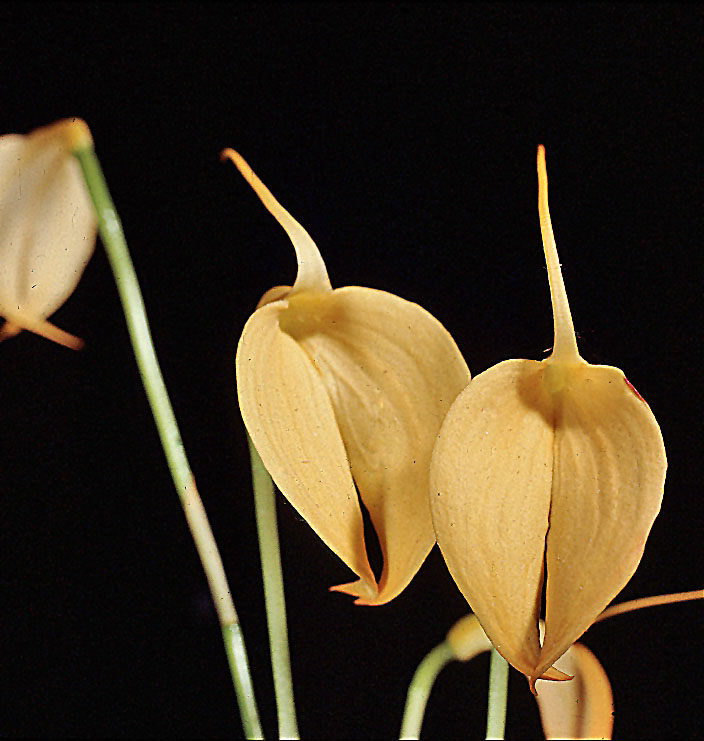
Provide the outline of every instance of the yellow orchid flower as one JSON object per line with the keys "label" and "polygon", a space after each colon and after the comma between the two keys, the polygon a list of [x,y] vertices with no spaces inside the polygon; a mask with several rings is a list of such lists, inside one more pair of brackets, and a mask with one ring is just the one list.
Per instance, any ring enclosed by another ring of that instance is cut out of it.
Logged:
{"label": "yellow orchid flower", "polygon": [[[236,371],[240,409],[249,435],[278,488],[334,553],[356,574],[359,580],[332,588],[355,596],[357,604],[380,605],[396,597],[412,579],[435,542],[428,499],[428,475],[432,448],[444,416],[457,395],[469,382],[469,371],[451,336],[437,320],[418,305],[382,291],[354,286],[333,290],[318,248],[304,229],[280,205],[239,154],[227,148],[221,156],[232,160],[267,208],[287,232],[297,253],[298,273],[293,287],[276,287],[265,294],[244,328],[237,350]],[[363,534],[363,519],[355,484],[379,537],[384,564],[378,584],[369,563]]]}
{"label": "yellow orchid flower", "polygon": [[[542,361],[509,359],[476,376],[454,402],[441,429],[431,462],[431,505],[438,543],[451,573],[494,645],[506,660],[529,678],[532,691],[538,678],[567,678],[551,666],[582,634],[631,577],[639,563],[649,531],[661,505],[666,468],[665,451],[660,429],[649,407],[617,367],[589,365],[579,355],[549,216],[545,154],[543,146],[538,149],[539,215],[553,304],[555,337],[552,355]],[[544,643],[540,643],[538,629],[545,566],[547,570]]]}
{"label": "yellow orchid flower", "polygon": [[79,144],[93,141],[87,125],[79,119],[66,119],[35,130],[27,135],[7,135],[0,137],[0,314],[6,321],[0,329],[0,341],[27,329],[63,345],[77,349],[83,345],[81,340],[51,324],[47,318],[61,306],[74,290],[95,247],[97,222],[79,165],[71,153]]}

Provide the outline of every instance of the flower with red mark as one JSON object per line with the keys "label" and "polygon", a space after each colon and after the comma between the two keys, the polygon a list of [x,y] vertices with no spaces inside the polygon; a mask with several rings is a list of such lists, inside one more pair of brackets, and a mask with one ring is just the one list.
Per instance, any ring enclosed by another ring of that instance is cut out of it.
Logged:
{"label": "flower with red mark", "polygon": [[[508,662],[527,676],[533,689],[537,678],[566,678],[552,667],[631,578],[641,559],[647,537],[661,504],[666,470],[666,455],[660,430],[651,410],[617,367],[589,365],[579,354],[553,235],[548,206],[545,154],[543,146],[538,150],[539,212],[553,305],[555,338],[552,354],[543,361],[507,360],[476,376],[454,402],[440,430],[431,465],[431,504],[438,543],[451,573],[495,647]],[[545,639],[540,642],[538,628],[545,570],[547,574],[545,605]]]}

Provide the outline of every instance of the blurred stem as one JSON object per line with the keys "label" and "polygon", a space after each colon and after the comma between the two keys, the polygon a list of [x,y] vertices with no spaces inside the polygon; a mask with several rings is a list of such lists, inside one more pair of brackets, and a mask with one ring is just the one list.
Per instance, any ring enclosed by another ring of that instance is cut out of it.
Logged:
{"label": "blurred stem", "polygon": [[292,681],[283,578],[278,533],[274,484],[248,434],[257,525],[269,637],[271,661],[277,707],[279,739],[299,739]]}
{"label": "blurred stem", "polygon": [[489,686],[486,739],[504,739],[508,688],[508,664],[498,652],[492,646],[490,663]]}
{"label": "blurred stem", "polygon": [[82,139],[73,153],[81,165],[88,190],[97,214],[99,231],[116,281],[137,363],[172,477],[205,572],[222,630],[226,651],[239,706],[243,728],[247,738],[264,738],[253,693],[251,677],[240,627],[220,556],[186,456],[181,437],[156,356],[148,324],[142,295],[120,222],[92,144]]}
{"label": "blurred stem", "polygon": [[409,686],[400,734],[400,739],[418,739],[419,737],[425,710],[435,680],[441,670],[451,661],[455,659],[455,653],[449,642],[445,640],[429,652],[421,662],[416,670]]}

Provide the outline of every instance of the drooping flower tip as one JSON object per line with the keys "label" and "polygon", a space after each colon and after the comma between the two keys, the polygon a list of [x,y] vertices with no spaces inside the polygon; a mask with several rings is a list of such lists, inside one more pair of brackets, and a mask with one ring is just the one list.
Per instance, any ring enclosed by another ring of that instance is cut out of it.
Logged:
{"label": "drooping flower tip", "polygon": [[83,119],[77,118],[71,118],[64,121],[64,132],[70,151],[73,152],[93,147],[93,139],[92,134],[87,124]]}

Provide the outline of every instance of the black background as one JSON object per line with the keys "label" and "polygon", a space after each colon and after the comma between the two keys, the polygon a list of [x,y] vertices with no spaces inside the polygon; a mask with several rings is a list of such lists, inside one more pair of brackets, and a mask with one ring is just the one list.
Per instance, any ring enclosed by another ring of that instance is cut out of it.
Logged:
{"label": "black background", "polygon": [[[334,286],[366,285],[399,294],[429,309],[452,332],[474,375],[509,357],[543,358],[552,341],[552,319],[537,216],[536,146],[546,144],[553,222],[582,353],[588,361],[621,367],[650,404],[662,428],[670,462],[664,501],[639,569],[618,600],[701,587],[700,255],[702,232],[701,10],[695,6],[557,5],[61,5],[4,5],[0,13],[0,132],[23,132],[66,116],[81,116],[89,123],[139,274],[157,350],[193,469],[223,557],[246,638],[266,733],[276,733],[245,436],[236,405],[234,354],[240,330],[264,290],[295,279],[295,256],[286,236],[231,165],[218,162],[222,147],[236,147],[320,246]],[[87,340],[80,354],[26,333],[0,346],[2,536],[2,735],[81,736],[240,736],[235,700],[206,583],[167,470],[134,361],[111,274],[100,244],[80,284],[52,321]],[[281,496],[279,511],[295,688],[303,737],[397,737],[406,689],[417,663],[467,609],[436,548],[408,589],[388,606],[363,609],[326,588],[351,576]],[[592,628],[583,639],[600,657],[613,682],[618,738],[701,733],[701,606],[691,602],[615,618]],[[427,736],[483,737],[488,657],[444,670],[431,697],[424,727]],[[539,736],[538,714],[523,677],[512,671],[507,735]]]}

